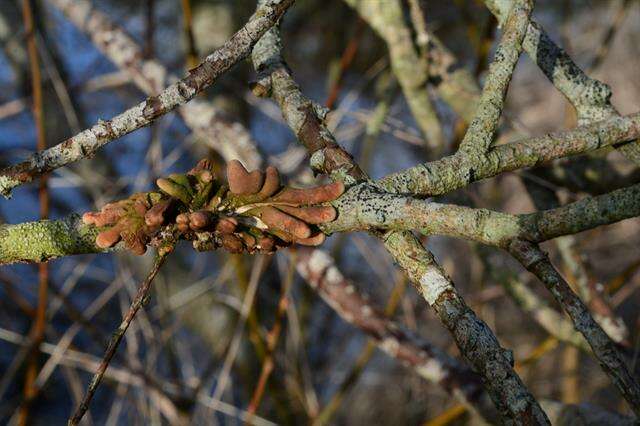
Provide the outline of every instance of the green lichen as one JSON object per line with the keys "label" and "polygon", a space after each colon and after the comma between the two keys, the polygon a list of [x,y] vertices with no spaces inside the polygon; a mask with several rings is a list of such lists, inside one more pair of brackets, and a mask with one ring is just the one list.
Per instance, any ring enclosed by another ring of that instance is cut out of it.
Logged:
{"label": "green lichen", "polygon": [[8,224],[0,225],[0,264],[6,264],[18,262],[40,262],[63,256],[75,254],[96,253],[105,251],[95,246],[95,240],[98,230],[94,226],[84,225],[79,215],[74,214],[60,220],[44,220],[12,225]]}

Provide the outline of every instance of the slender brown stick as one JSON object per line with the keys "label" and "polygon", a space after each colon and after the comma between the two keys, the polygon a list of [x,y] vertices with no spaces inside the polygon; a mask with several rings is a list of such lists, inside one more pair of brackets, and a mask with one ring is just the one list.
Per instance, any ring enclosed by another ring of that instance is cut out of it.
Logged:
{"label": "slender brown stick", "polygon": [[260,376],[249,405],[247,409],[249,416],[245,423],[251,425],[251,419],[258,409],[264,393],[270,375],[274,368],[274,352],[282,330],[282,321],[287,310],[291,285],[293,281],[294,266],[296,261],[294,253],[290,258],[290,263],[286,278],[283,283],[281,294],[277,307],[274,323],[266,338],[266,354],[262,366]]}
{"label": "slender brown stick", "polygon": [[184,31],[187,41],[187,55],[186,61],[188,68],[192,68],[198,65],[198,56],[192,24],[192,15],[191,0],[182,0],[181,5],[182,3],[183,19]]}
{"label": "slender brown stick", "polygon": [[356,20],[355,30],[353,34],[344,50],[340,59],[340,65],[337,74],[329,91],[329,93],[325,102],[325,106],[330,109],[333,109],[338,98],[345,73],[352,63],[358,50],[360,42],[365,27],[363,19],[359,17]]}
{"label": "slender brown stick", "polygon": [[[30,354],[25,378],[24,393],[24,402],[21,407],[18,423],[25,426],[28,420],[29,406],[37,394],[37,389],[34,385],[38,370],[38,354],[37,347],[43,338],[46,324],[46,317],[48,282],[48,264],[43,262],[38,264],[38,303],[35,317],[30,334],[33,342],[33,348]],[[22,11],[25,28],[31,78],[32,98],[33,102],[32,107],[36,130],[37,140],[36,150],[41,151],[46,150],[46,142],[43,103],[42,82],[39,57],[36,42],[34,17],[31,0],[22,0]],[[39,180],[38,196],[40,207],[40,219],[47,219],[49,212],[49,196],[46,175],[42,175]]]}
{"label": "slender brown stick", "polygon": [[140,286],[136,295],[129,309],[118,328],[114,332],[108,344],[103,358],[94,375],[80,404],[68,422],[68,425],[77,425],[85,414],[96,391],[126,331],[139,310],[148,300],[152,282],[161,267],[164,263],[170,250],[160,250],[155,258],[154,263],[149,273]]}

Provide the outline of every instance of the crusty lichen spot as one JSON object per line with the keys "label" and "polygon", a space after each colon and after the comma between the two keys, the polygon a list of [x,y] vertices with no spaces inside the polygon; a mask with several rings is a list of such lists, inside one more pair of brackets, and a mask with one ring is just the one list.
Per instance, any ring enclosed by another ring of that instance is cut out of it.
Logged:
{"label": "crusty lichen spot", "polygon": [[21,184],[22,183],[18,180],[8,176],[0,176],[0,193],[7,198],[10,198],[11,193],[11,189]]}
{"label": "crusty lichen spot", "polygon": [[431,267],[424,273],[420,279],[421,292],[429,304],[432,305],[437,301],[441,294],[448,290],[454,290],[452,285],[445,275],[435,267]]}

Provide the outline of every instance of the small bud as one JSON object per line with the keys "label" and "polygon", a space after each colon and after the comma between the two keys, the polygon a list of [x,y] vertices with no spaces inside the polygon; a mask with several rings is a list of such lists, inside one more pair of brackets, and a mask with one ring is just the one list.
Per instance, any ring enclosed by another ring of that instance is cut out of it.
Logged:
{"label": "small bud", "polygon": [[232,234],[223,234],[221,238],[222,242],[222,246],[231,253],[242,253],[244,247],[242,242],[239,238]]}
{"label": "small bud", "polygon": [[159,202],[152,207],[146,212],[144,216],[146,225],[150,227],[157,227],[163,225],[168,218],[165,217],[172,204],[171,199],[167,199]]}
{"label": "small bud", "polygon": [[234,233],[238,224],[237,219],[227,217],[221,217],[216,225],[215,230],[222,234],[229,234]]}
{"label": "small bud", "polygon": [[195,231],[202,230],[208,227],[213,223],[214,219],[214,215],[210,212],[201,210],[201,211],[194,212],[189,214],[189,225],[191,229]]}
{"label": "small bud", "polygon": [[180,213],[182,214],[177,215],[176,219],[176,223],[179,224],[187,224],[187,226],[189,222],[189,218],[188,214],[184,213]]}

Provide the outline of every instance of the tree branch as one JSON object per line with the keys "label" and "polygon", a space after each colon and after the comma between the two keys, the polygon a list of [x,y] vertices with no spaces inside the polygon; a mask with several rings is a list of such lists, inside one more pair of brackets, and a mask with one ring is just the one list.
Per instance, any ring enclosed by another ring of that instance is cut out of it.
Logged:
{"label": "tree branch", "polygon": [[387,191],[408,194],[429,196],[440,195],[465,186],[473,182],[505,172],[538,165],[562,157],[590,152],[611,145],[622,146],[640,136],[640,112],[626,117],[616,117],[586,125],[567,131],[550,133],[546,135],[521,140],[492,148],[481,161],[462,152],[431,162],[418,165],[382,178],[377,183]]}
{"label": "tree branch", "polygon": [[460,145],[460,150],[470,155],[481,156],[489,149],[493,142],[503,109],[508,88],[522,49],[522,44],[533,8],[533,0],[515,0],[504,25],[503,36],[498,45],[486,79],[475,115]]}
{"label": "tree branch", "polygon": [[[140,46],[119,26],[105,14],[93,8],[90,2],[85,0],[48,0],[52,5],[63,13],[72,23],[89,36],[96,47],[116,65],[128,74],[139,89],[150,96],[160,93],[164,88],[177,80],[158,60],[146,59]],[[226,117],[209,102],[195,98],[181,106],[178,110],[186,125],[198,134],[204,136],[209,146],[218,151],[225,160],[240,159],[248,168],[255,169],[261,167],[262,159],[248,130],[239,122],[233,121]]]}
{"label": "tree branch", "polygon": [[550,262],[546,254],[539,249],[537,245],[526,241],[518,240],[512,243],[508,251],[528,270],[540,279],[545,285],[572,320],[577,330],[581,332],[591,347],[602,368],[630,405],[636,415],[640,415],[640,386],[628,370],[618,349],[594,319],[584,304]]}
{"label": "tree branch", "polygon": [[[538,23],[532,20],[529,25],[524,41],[524,49],[527,53],[559,91],[566,97],[576,110],[580,124],[596,121],[618,116],[619,114],[610,102],[611,90],[608,85],[586,75],[563,49],[556,45],[550,37]],[[485,4],[502,23],[515,0],[485,0]],[[623,145],[618,148],[626,157],[637,165],[640,165],[640,143],[636,140],[634,143]]]}
{"label": "tree branch", "polygon": [[441,387],[450,394],[460,399],[463,404],[480,414],[485,421],[492,423],[497,422],[497,413],[489,397],[483,390],[481,380],[471,370],[424,339],[409,334],[396,323],[386,318],[384,314],[370,304],[354,285],[345,278],[336,266],[333,259],[323,250],[302,248],[298,252],[299,259],[296,268],[305,281],[347,322],[355,326],[373,338],[378,348],[391,357],[410,366],[424,379]]}
{"label": "tree branch", "polygon": [[250,53],[252,47],[269,28],[274,25],[295,0],[269,0],[263,4],[252,18],[221,47],[211,54],[197,67],[191,70],[188,76],[169,86],[156,96],[150,98],[106,121],[100,121],[91,128],[80,133],[64,142],[42,152],[34,154],[24,162],[4,169],[0,171],[0,192],[7,197],[13,188],[30,181],[35,177],[91,155],[107,143],[147,125],[156,119],[190,100],[203,90],[215,82],[217,78]]}
{"label": "tree branch", "polygon": [[169,252],[173,250],[173,242],[167,242],[167,246],[156,255],[153,266],[140,286],[137,293],[121,323],[113,334],[109,341],[102,360],[99,365],[93,377],[81,402],[69,420],[68,425],[71,426],[78,424],[88,409],[91,401],[115,353],[129,326],[135,317],[140,308],[145,305],[150,295],[151,285],[155,277],[164,263]]}
{"label": "tree branch", "polygon": [[0,225],[0,265],[4,265],[17,262],[42,262],[59,257],[78,254],[97,253],[105,251],[96,246],[95,241],[98,231],[94,226],[83,224],[80,215],[73,214],[61,220],[44,220],[13,225],[7,224]]}
{"label": "tree branch", "polygon": [[338,211],[338,217],[334,221],[321,226],[326,233],[376,229],[395,230],[416,230],[426,235],[445,235],[473,240],[490,245],[505,248],[515,239],[523,239],[537,243],[572,234],[640,215],[640,184],[635,185],[595,197],[588,197],[558,208],[526,214],[516,215],[483,209],[440,203],[382,192],[376,185],[361,184],[351,188],[341,197],[332,203]]}

